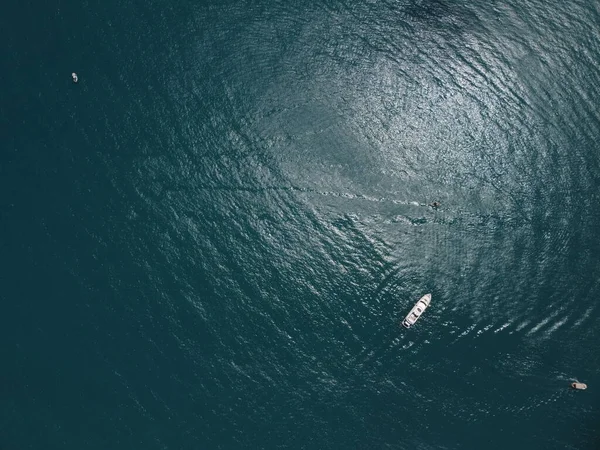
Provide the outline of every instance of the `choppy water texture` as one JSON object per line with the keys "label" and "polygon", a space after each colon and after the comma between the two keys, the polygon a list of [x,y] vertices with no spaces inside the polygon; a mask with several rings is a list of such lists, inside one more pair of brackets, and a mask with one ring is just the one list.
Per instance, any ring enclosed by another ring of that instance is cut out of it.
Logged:
{"label": "choppy water texture", "polygon": [[[347,449],[595,449],[600,443],[600,62],[600,3],[596,1],[461,2],[457,0],[284,2],[52,1],[40,4],[10,1],[0,19],[4,56],[1,60],[0,253],[0,445],[1,449],[193,449],[266,448]],[[399,320],[426,291],[433,294],[432,306],[410,332],[399,327]],[[570,381],[588,382],[587,392],[569,391]],[[438,211],[426,205],[435,199],[442,203]],[[71,83],[70,72],[78,72],[80,83]]]}

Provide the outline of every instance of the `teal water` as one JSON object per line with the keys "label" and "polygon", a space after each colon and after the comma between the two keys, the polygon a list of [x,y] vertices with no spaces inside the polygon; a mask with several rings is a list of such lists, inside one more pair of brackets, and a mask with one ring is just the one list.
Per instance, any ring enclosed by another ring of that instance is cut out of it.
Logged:
{"label": "teal water", "polygon": [[[1,15],[0,104],[0,449],[508,449],[596,449],[600,444],[600,62],[600,4],[596,1],[461,2],[457,1],[276,2],[50,1],[43,4],[9,1]],[[406,331],[398,323],[425,292],[434,294],[431,306],[413,329]],[[590,385],[584,393],[567,389],[573,379]],[[442,203],[438,211],[426,206],[434,199]]]}

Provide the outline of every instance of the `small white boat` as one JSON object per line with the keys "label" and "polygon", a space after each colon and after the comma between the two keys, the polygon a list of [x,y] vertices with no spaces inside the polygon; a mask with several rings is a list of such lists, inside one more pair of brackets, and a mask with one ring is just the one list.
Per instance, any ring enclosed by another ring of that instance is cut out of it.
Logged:
{"label": "small white boat", "polygon": [[72,75],[72,79],[74,83],[77,83],[78,82],[78,78],[77,74],[73,72]]}
{"label": "small white boat", "polygon": [[571,385],[572,388],[578,390],[583,390],[587,389],[587,385],[584,383],[577,382],[573,382]]}
{"label": "small white boat", "polygon": [[409,313],[402,322],[402,325],[406,328],[410,328],[418,320],[421,315],[429,305],[431,300],[431,294],[425,294],[422,298],[418,300]]}

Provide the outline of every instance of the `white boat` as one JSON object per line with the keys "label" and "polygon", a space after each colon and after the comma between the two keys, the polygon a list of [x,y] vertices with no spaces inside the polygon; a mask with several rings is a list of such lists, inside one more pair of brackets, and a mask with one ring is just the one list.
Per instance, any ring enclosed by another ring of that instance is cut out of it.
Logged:
{"label": "white boat", "polygon": [[406,328],[410,328],[418,320],[421,315],[429,305],[431,300],[431,294],[427,294],[420,298],[417,302],[413,307],[409,313],[402,322],[402,325]]}
{"label": "white boat", "polygon": [[76,73],[72,73],[72,79],[74,83],[77,83],[78,81],[78,77]]}

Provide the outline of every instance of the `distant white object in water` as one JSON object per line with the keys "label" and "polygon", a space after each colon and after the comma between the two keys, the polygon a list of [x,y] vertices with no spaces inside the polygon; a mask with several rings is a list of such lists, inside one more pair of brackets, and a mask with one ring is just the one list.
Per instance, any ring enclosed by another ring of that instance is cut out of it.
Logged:
{"label": "distant white object in water", "polygon": [[427,294],[420,298],[402,322],[402,325],[406,328],[410,328],[418,320],[421,315],[429,305],[432,297],[431,294]]}
{"label": "distant white object in water", "polygon": [[578,390],[583,390],[587,389],[587,385],[584,383],[577,382],[573,382],[571,385],[572,388]]}
{"label": "distant white object in water", "polygon": [[77,74],[73,72],[72,75],[72,79],[74,83],[77,83],[78,82],[78,78]]}

